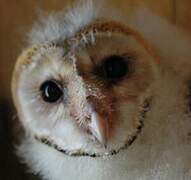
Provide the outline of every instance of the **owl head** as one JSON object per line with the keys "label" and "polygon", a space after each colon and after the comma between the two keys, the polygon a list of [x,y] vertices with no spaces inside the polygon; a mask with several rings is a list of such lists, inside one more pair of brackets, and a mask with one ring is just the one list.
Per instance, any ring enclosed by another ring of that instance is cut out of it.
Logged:
{"label": "owl head", "polygon": [[122,149],[126,148],[134,142],[139,135],[144,123],[145,115],[149,108],[152,98],[154,83],[158,74],[158,60],[152,49],[139,33],[110,16],[102,17],[98,11],[92,10],[95,8],[91,1],[68,12],[54,16],[49,16],[46,20],[35,26],[30,35],[30,45],[22,52],[17,61],[13,75],[12,90],[14,101],[19,117],[21,123],[27,137],[32,139],[71,156],[100,156],[111,155],[117,153]]}

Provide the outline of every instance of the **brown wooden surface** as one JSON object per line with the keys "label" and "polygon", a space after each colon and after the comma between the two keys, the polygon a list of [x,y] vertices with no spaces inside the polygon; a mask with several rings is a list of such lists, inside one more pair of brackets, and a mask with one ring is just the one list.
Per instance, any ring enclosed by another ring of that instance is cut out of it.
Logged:
{"label": "brown wooden surface", "polygon": [[191,0],[176,0],[176,20],[177,24],[181,25],[181,26],[190,31],[191,31]]}
{"label": "brown wooden surface", "polygon": [[[24,173],[22,166],[19,166],[17,160],[13,154],[13,147],[11,143],[12,137],[10,131],[11,127],[11,118],[13,114],[11,110],[12,109],[12,105],[10,101],[11,97],[10,92],[10,86],[11,74],[17,57],[23,47],[24,36],[34,20],[37,18],[36,13],[38,9],[51,10],[59,10],[63,8],[67,4],[69,0],[41,0],[37,1],[33,0],[0,0],[0,68],[0,81],[1,85],[0,92],[0,163],[0,179],[5,180],[27,180],[28,176]],[[175,22],[185,28],[191,31],[191,0],[132,0],[108,0],[108,3],[112,3],[115,7],[120,9],[124,13],[133,10],[133,8],[141,3],[143,3],[148,7],[154,12],[160,15],[166,17],[170,21]]]}

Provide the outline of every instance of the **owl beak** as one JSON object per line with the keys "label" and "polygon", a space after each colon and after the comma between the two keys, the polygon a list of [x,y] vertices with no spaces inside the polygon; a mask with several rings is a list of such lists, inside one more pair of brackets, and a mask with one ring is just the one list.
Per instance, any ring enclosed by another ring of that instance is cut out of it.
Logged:
{"label": "owl beak", "polygon": [[107,148],[108,134],[108,128],[109,130],[107,122],[106,123],[104,118],[103,118],[97,113],[93,111],[91,114],[91,121],[89,125],[90,130],[93,136],[106,148]]}

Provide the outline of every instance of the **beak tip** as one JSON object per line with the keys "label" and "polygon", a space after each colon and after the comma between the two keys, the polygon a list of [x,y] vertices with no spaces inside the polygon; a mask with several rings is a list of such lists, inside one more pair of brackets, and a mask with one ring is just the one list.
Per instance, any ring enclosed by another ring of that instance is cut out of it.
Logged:
{"label": "beak tip", "polygon": [[93,112],[92,113],[91,118],[91,122],[89,126],[93,136],[96,138],[99,143],[103,145],[106,150],[107,146],[107,130],[103,122],[103,120],[97,113]]}

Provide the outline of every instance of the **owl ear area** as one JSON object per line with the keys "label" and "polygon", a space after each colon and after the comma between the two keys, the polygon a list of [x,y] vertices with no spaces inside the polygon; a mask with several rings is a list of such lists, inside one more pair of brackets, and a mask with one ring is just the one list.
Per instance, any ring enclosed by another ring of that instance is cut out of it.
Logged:
{"label": "owl ear area", "polygon": [[54,43],[45,43],[43,44],[34,45],[22,51],[22,52],[17,59],[14,69],[13,74],[13,78],[17,77],[17,75],[21,74],[21,72],[28,68],[31,64],[36,63],[34,62],[39,60],[36,59],[36,61],[34,57],[36,57],[42,54],[42,52],[49,49],[50,48],[55,46]]}
{"label": "owl ear area", "polygon": [[34,45],[22,51],[22,52],[17,59],[16,64],[15,64],[12,76],[11,86],[12,92],[13,97],[14,101],[17,101],[17,95],[16,95],[20,78],[21,74],[22,76],[23,71],[30,71],[30,66],[32,70],[37,64],[40,59],[41,54],[42,56],[42,52],[44,52],[48,50],[52,47],[55,47],[55,44],[53,43],[45,43],[43,44]]}
{"label": "owl ear area", "polygon": [[20,77],[23,71],[28,68],[28,67],[31,63],[31,60],[32,58],[36,53],[39,47],[38,46],[35,46],[31,47],[23,51],[22,52],[19,57],[18,57],[15,65],[14,68],[12,76],[11,87],[11,89],[13,97],[14,103],[17,104],[17,98],[18,84]]}

